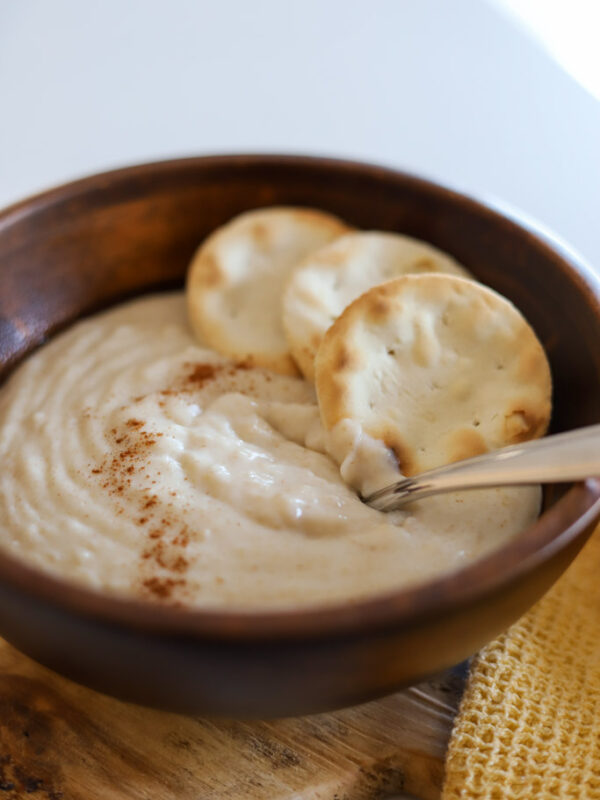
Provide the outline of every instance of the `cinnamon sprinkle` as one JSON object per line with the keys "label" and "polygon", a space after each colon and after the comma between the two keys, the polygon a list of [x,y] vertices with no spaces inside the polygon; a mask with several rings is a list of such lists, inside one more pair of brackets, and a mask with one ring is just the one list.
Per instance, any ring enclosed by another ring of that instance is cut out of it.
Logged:
{"label": "cinnamon sprinkle", "polygon": [[[112,428],[109,435],[113,442],[112,454],[103,462],[91,470],[92,475],[101,476],[101,486],[113,497],[121,501],[128,494],[138,507],[139,515],[135,520],[136,524],[146,529],[148,546],[142,550],[140,561],[140,583],[144,591],[159,600],[171,600],[175,592],[180,593],[185,589],[186,582],[183,576],[189,567],[190,562],[184,551],[191,541],[191,533],[188,528],[177,523],[161,503],[158,495],[149,488],[155,482],[147,472],[151,451],[162,433],[145,431],[143,420],[132,417],[126,420],[122,428]],[[131,478],[137,476],[137,489],[133,488]],[[158,570],[166,574],[149,574]],[[123,508],[119,503],[118,510],[123,513]],[[172,530],[176,523],[178,528]]]}
{"label": "cinnamon sprinkle", "polygon": [[155,597],[161,599],[170,599],[175,588],[183,586],[185,583],[184,579],[161,578],[154,576],[144,580],[141,584]]}
{"label": "cinnamon sprinkle", "polygon": [[[123,501],[132,500],[137,507],[136,524],[145,531],[146,544],[140,555],[140,584],[143,590],[155,599],[173,601],[173,595],[182,593],[187,585],[184,576],[190,564],[186,551],[193,537],[192,531],[173,517],[169,509],[176,505],[171,502],[163,503],[153,489],[154,481],[148,470],[150,455],[162,432],[152,432],[145,429],[145,421],[132,415],[121,426],[112,428],[109,435],[112,439],[112,455],[91,470],[92,475],[100,476],[101,486],[116,500],[119,513],[124,513]],[[254,369],[250,359],[233,363],[185,362],[181,375],[173,385],[156,393],[159,408],[166,408],[167,398],[180,395],[189,396],[222,375],[235,389],[239,372]],[[245,380],[244,391],[250,394],[256,390],[252,381]],[[145,395],[134,397],[134,403],[144,402]],[[169,495],[174,499],[177,493],[170,490]],[[160,574],[147,574],[160,569]]]}
{"label": "cinnamon sprinkle", "polygon": [[222,367],[218,365],[199,363],[193,366],[186,379],[188,383],[194,383],[200,385],[215,377],[216,373],[222,369]]}

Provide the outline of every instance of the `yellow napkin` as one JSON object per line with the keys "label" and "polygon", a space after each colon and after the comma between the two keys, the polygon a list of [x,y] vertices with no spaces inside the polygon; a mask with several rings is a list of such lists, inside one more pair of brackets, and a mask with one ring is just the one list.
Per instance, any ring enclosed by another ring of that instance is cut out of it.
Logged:
{"label": "yellow napkin", "polygon": [[449,746],[443,800],[514,800],[543,800],[550,798],[592,800],[600,797],[600,527],[564,575],[537,605],[504,634],[481,651],[474,661]]}

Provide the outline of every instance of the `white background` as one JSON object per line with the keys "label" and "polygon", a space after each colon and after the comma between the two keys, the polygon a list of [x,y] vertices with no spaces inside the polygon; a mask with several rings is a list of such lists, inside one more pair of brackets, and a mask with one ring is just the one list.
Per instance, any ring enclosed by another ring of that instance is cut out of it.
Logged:
{"label": "white background", "polygon": [[51,0],[0,0],[0,206],[72,177],[133,162],[179,155],[242,151],[301,152],[355,157],[412,170],[482,197],[494,197],[525,211],[572,244],[600,270],[600,102],[565,70],[518,20],[499,6],[480,0],[175,0]]}

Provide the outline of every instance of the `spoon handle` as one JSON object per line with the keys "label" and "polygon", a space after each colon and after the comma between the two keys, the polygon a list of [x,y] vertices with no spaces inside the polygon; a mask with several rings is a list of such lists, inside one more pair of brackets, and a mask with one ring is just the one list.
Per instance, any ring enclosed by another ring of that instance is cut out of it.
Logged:
{"label": "spoon handle", "polygon": [[397,509],[407,502],[446,492],[487,487],[565,482],[600,476],[600,424],[508,447],[438,468],[398,482],[375,492],[363,500],[378,510],[387,511]]}

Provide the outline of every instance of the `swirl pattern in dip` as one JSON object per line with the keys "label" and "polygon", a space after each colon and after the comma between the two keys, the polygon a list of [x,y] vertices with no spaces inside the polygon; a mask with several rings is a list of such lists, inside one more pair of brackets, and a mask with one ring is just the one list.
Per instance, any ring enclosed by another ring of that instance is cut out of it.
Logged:
{"label": "swirl pattern in dip", "polygon": [[206,607],[290,607],[351,600],[412,584],[457,568],[521,532],[539,513],[539,489],[501,489],[432,498],[405,511],[384,515],[364,505],[342,480],[337,466],[325,453],[314,391],[304,380],[238,366],[197,345],[187,325],[183,296],[176,294],[140,299],[77,324],[32,356],[14,375],[0,394],[0,541],[3,548],[37,566],[87,586],[117,594]]}

